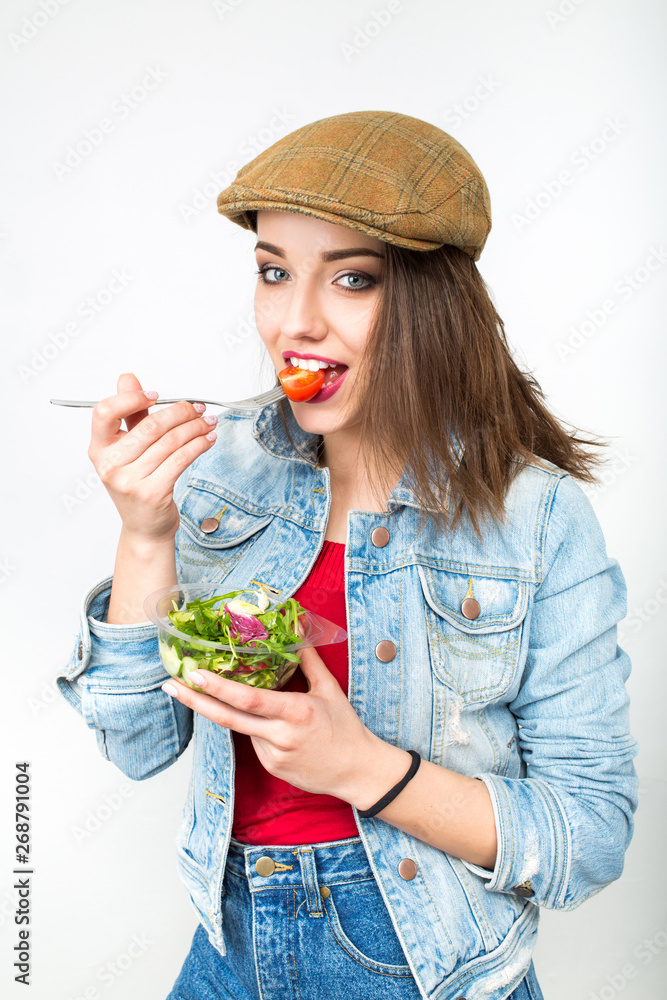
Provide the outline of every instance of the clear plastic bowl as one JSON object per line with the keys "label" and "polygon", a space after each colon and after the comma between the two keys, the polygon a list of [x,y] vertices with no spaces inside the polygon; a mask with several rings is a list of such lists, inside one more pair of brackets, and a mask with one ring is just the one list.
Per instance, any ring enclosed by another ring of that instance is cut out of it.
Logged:
{"label": "clear plastic bowl", "polygon": [[[144,610],[148,618],[158,626],[158,639],[160,656],[165,669],[172,675],[196,690],[203,690],[187,678],[196,669],[213,671],[221,676],[260,688],[277,689],[285,685],[294,673],[299,662],[296,652],[305,646],[320,646],[342,642],[348,637],[346,631],[314,612],[307,610],[299,618],[300,641],[283,648],[282,655],[262,647],[262,640],[255,640],[255,645],[239,644],[233,647],[220,643],[194,637],[178,630],[168,618],[168,612],[175,610],[186,610],[186,604],[196,599],[207,600],[227,590],[224,586],[180,584],[157,591],[147,597],[144,603]],[[270,599],[268,610],[284,602]]]}

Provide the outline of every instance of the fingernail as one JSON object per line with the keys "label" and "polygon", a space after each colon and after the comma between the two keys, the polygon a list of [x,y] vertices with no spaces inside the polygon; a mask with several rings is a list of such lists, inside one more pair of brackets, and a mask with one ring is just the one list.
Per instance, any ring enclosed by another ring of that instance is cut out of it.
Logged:
{"label": "fingernail", "polygon": [[159,395],[158,392],[154,391],[145,391],[144,393],[147,398],[152,399],[157,399]]}
{"label": "fingernail", "polygon": [[173,697],[178,698],[179,694],[176,686],[169,682],[167,682],[162,686],[162,690],[166,693]]}
{"label": "fingernail", "polygon": [[216,415],[207,415],[203,418],[208,424],[212,425],[216,424],[218,420],[218,416]]}
{"label": "fingernail", "polygon": [[215,431],[210,431],[206,436],[206,438],[210,441],[214,441],[217,437],[217,432]]}
{"label": "fingernail", "polygon": [[192,671],[188,676],[188,680],[196,684],[201,687],[205,686],[207,682],[207,678],[203,674],[198,671]]}
{"label": "fingernail", "polygon": [[195,410],[199,413],[203,413],[206,408],[205,404],[196,402],[197,403],[193,403],[193,406]]}

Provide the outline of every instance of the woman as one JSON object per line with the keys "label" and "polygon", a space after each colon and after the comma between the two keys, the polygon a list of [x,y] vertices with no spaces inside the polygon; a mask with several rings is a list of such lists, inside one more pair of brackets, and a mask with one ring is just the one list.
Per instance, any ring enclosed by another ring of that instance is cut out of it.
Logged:
{"label": "woman", "polygon": [[[476,264],[491,226],[488,191],[475,162],[455,140],[425,121],[389,112],[356,112],[315,122],[286,137],[248,164],[218,199],[219,212],[257,234],[257,328],[277,373],[290,364],[327,366],[324,388],[309,401],[273,404],[256,413],[225,411],[215,432],[202,406],[180,403],[153,413],[138,379],[128,373],[94,413],[90,455],[123,520],[114,575],[87,594],[78,646],[59,684],[97,735],[102,753],[132,778],[145,778],[174,762],[194,734],[193,777],[177,845],[180,869],[201,924],[169,999],[278,997],[541,998],[532,962],[539,906],[570,909],[620,876],[636,810],[635,742],[627,731],[627,655],[616,646],[616,625],[625,615],[625,582],[577,478],[591,481],[596,458],[548,412],[537,384],[516,367]],[[348,644],[302,650],[301,668],[280,691],[257,690],[205,672],[193,677],[203,694],[167,677],[141,606],[146,595],[177,580],[246,588],[253,579],[348,629]]]}

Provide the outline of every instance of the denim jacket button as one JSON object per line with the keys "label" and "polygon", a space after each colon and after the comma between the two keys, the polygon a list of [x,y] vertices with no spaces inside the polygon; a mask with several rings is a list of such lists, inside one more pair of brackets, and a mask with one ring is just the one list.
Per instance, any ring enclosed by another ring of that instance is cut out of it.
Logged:
{"label": "denim jacket button", "polygon": [[205,518],[200,524],[200,529],[205,533],[211,533],[217,530],[219,525],[219,521],[215,518]]}
{"label": "denim jacket button", "polygon": [[389,640],[383,640],[376,645],[375,652],[378,659],[383,662],[390,662],[396,655],[397,649],[395,644]]}
{"label": "denim jacket button", "polygon": [[385,527],[379,526],[372,531],[371,538],[372,543],[377,547],[382,547],[386,546],[390,539],[390,533]]}
{"label": "denim jacket button", "polygon": [[461,605],[461,611],[464,616],[469,619],[475,619],[480,615],[481,609],[480,604],[473,598],[465,598]]}
{"label": "denim jacket button", "polygon": [[414,879],[417,873],[417,866],[413,859],[408,858],[404,858],[399,862],[398,871],[401,877],[406,880],[410,880]]}
{"label": "denim jacket button", "polygon": [[531,888],[529,882],[513,887],[512,892],[522,897],[530,898],[534,896],[534,890]]}
{"label": "denim jacket button", "polygon": [[276,865],[274,860],[268,856],[262,856],[256,862],[255,867],[257,874],[264,877],[268,877],[274,872]]}
{"label": "denim jacket button", "polygon": [[83,643],[84,642],[80,641],[78,647],[78,651],[77,656],[78,654],[78,658],[80,661],[83,657]]}

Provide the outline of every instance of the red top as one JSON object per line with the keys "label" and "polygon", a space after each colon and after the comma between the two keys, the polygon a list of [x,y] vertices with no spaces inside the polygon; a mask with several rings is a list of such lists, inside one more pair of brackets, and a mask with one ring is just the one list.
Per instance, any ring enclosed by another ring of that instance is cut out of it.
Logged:
{"label": "red top", "polygon": [[[359,836],[352,808],[347,802],[330,795],[308,792],[270,774],[260,762],[249,736],[232,731],[236,757],[235,800],[232,836],[240,842],[256,845],[286,845],[325,842]],[[344,544],[325,540],[321,551],[308,577],[294,595],[304,608],[317,613],[343,628],[347,629],[344,584]],[[348,690],[348,668],[347,641],[318,647],[317,651],[346,694]],[[307,692],[308,686],[301,670],[298,666],[291,678],[281,690]]]}

